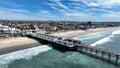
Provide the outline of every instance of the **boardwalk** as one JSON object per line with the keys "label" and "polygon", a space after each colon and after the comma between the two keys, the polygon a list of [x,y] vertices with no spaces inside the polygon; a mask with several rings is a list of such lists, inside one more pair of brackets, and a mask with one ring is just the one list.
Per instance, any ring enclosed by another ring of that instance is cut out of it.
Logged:
{"label": "boardwalk", "polygon": [[[84,53],[91,55],[95,57],[97,57],[103,60],[104,60],[106,56],[107,58],[105,59],[109,62],[113,62],[117,65],[119,64],[119,61],[120,53],[117,53],[109,51],[104,49],[93,47],[87,45],[81,41],[76,41],[78,40],[64,38],[51,35],[45,34],[39,34],[33,33],[35,34],[29,34],[28,36],[34,37],[40,39],[44,40],[45,41],[51,42],[52,43],[56,45],[54,46],[58,46],[58,48],[62,49],[73,50]],[[113,61],[113,56],[115,60]]]}

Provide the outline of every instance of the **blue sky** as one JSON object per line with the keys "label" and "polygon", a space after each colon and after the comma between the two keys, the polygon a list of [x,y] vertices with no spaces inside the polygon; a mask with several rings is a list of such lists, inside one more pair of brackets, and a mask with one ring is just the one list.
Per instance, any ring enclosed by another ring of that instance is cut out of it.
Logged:
{"label": "blue sky", "polygon": [[120,21],[120,0],[0,0],[0,19],[17,20],[48,20],[56,20],[75,21]]}

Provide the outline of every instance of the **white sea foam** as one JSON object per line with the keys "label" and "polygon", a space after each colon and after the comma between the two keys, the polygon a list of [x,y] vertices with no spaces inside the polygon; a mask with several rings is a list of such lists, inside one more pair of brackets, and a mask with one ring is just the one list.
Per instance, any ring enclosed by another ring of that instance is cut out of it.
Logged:
{"label": "white sea foam", "polygon": [[116,30],[118,31],[115,31],[111,34],[114,35],[120,35],[120,30]]}
{"label": "white sea foam", "polygon": [[111,33],[113,34],[109,36],[99,40],[89,46],[94,46],[108,42],[112,40],[113,40],[113,38],[120,35],[120,30],[118,30]]}
{"label": "white sea foam", "polygon": [[90,45],[91,46],[95,46],[101,44],[102,44],[111,40],[111,37],[110,39],[111,36],[108,37],[106,37],[100,40],[99,40],[96,42]]}
{"label": "white sea foam", "polygon": [[7,68],[7,65],[13,61],[19,59],[28,59],[33,58],[31,57],[39,54],[39,53],[47,51],[53,48],[48,45],[43,45],[41,46],[31,48],[18,51],[7,54],[3,55],[0,55],[0,68]]}

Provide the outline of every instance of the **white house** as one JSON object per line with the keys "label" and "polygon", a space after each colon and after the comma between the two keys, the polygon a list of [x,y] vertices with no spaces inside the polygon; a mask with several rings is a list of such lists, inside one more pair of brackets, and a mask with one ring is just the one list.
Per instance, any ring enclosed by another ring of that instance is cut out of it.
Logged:
{"label": "white house", "polygon": [[21,30],[16,28],[12,28],[8,26],[5,26],[0,24],[0,33],[9,34],[14,34],[22,32],[21,31]]}

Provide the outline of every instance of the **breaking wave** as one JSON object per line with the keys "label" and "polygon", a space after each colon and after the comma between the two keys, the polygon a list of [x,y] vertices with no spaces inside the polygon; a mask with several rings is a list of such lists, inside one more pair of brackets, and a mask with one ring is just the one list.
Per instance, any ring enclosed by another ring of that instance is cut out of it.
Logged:
{"label": "breaking wave", "polygon": [[111,34],[115,36],[117,35],[120,35],[120,30],[116,30],[118,31],[115,31]]}
{"label": "breaking wave", "polygon": [[109,36],[101,39],[90,45],[90,46],[94,46],[102,44],[113,40],[117,37],[119,36],[120,38],[120,30],[118,30],[111,33],[113,34]]}
{"label": "breaking wave", "polygon": [[100,34],[103,32],[96,32],[98,33],[93,33],[85,35],[84,35],[79,36],[71,38],[73,39],[80,40],[84,40],[94,38],[96,38],[96,35],[98,37],[102,37],[104,35]]}
{"label": "breaking wave", "polygon": [[39,53],[47,51],[53,48],[49,45],[44,45],[40,46],[31,48],[18,51],[14,52],[8,54],[0,55],[0,68],[7,68],[8,64],[15,60],[20,59],[28,59],[33,58],[31,57],[39,54]]}

